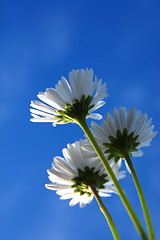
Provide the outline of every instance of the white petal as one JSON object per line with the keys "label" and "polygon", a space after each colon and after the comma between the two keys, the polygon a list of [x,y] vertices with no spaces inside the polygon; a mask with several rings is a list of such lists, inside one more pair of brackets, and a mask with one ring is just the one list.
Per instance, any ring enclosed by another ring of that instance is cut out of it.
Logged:
{"label": "white petal", "polygon": [[51,107],[50,107],[43,103],[39,101],[32,101],[30,105],[32,107],[41,111],[52,114],[55,114],[57,112]]}
{"label": "white petal", "polygon": [[47,113],[34,109],[30,109],[30,112],[36,115],[37,115],[50,118],[54,116],[52,115]]}
{"label": "white petal", "polygon": [[101,115],[97,113],[90,113],[87,117],[87,118],[91,118],[97,120],[101,120],[102,119],[102,115]]}
{"label": "white petal", "polygon": [[75,198],[76,197],[72,198],[70,202],[69,203],[69,204],[71,207],[77,205],[75,204],[79,203],[79,199],[80,201],[79,197]]}
{"label": "white petal", "polygon": [[39,116],[35,114],[31,114],[32,117],[34,117],[29,120],[32,122],[54,122],[54,117],[39,117]]}
{"label": "white petal", "polygon": [[70,185],[66,185],[62,184],[64,185],[60,184],[55,184],[51,183],[49,184],[45,184],[45,187],[51,190],[60,190],[69,189],[72,187]]}
{"label": "white petal", "polygon": [[63,76],[61,80],[61,82],[60,80],[56,86],[55,85],[56,89],[56,93],[57,91],[61,97],[64,101],[64,105],[66,103],[72,104],[73,97],[72,96],[72,92],[70,87],[67,81]]}

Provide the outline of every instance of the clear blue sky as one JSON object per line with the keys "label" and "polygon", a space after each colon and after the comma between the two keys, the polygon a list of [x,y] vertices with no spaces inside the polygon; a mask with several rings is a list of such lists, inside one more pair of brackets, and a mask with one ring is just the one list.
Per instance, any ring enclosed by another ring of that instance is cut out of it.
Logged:
{"label": "clear blue sky", "polygon": [[[111,111],[113,107],[124,106],[128,108],[133,106],[152,117],[156,131],[160,132],[160,44],[160,2],[154,0],[116,1],[75,1],[33,0],[23,1],[1,0],[0,16],[1,28],[0,50],[1,54],[0,61],[0,163],[0,240],[82,240],[96,239],[113,240],[108,227],[95,201],[83,209],[78,206],[70,208],[67,200],[61,201],[55,192],[45,189],[44,184],[49,182],[46,170],[51,167],[52,158],[61,154],[61,149],[65,147],[67,143],[71,143],[83,137],[83,133],[77,126],[70,124],[54,128],[51,124],[35,123],[30,122],[29,104],[31,100],[36,100],[39,91],[44,91],[48,87],[53,87],[62,75],[67,76],[68,72],[73,69],[90,67],[94,69],[95,73],[107,83],[109,96],[106,100],[106,104],[99,112],[105,116],[106,111]],[[133,160],[145,193],[155,228],[157,239],[160,239],[160,179],[159,146],[160,138],[158,134],[152,142],[150,147],[144,149],[144,156]],[[110,198],[103,198],[115,221],[123,240],[140,240],[131,223],[118,197],[114,195]],[[143,219],[134,188],[129,173],[126,178],[121,181],[123,186],[140,218]]]}

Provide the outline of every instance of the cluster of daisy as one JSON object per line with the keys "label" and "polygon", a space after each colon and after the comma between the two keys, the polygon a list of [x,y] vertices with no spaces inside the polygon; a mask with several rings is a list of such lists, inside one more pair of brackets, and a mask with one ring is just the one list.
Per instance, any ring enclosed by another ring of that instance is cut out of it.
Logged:
{"label": "cluster of daisy", "polygon": [[[105,103],[102,99],[107,96],[106,89],[106,84],[102,84],[102,80],[99,80],[95,75],[93,81],[93,70],[85,69],[87,70],[80,69],[82,70],[74,70],[68,74],[69,82],[63,76],[55,87],[46,89],[46,92],[40,92],[37,97],[44,102],[36,101],[32,101],[31,104],[32,109],[30,110],[32,117],[31,121],[36,122],[52,122],[55,127],[58,124],[63,124],[76,121],[80,117],[98,119],[102,119],[101,115],[97,113],[93,113],[94,111],[104,105]],[[60,199],[71,199],[70,203],[71,207],[78,203],[83,207],[92,201],[93,197],[91,186],[94,185],[98,191],[100,196],[110,196],[110,193],[117,192],[113,184],[99,158],[84,148],[90,143],[86,140],[81,140],[72,144],[68,144],[62,151],[64,158],[60,157],[55,157],[52,165],[52,169],[48,170],[49,178],[53,183],[49,184],[46,184],[46,187],[52,190],[56,190],[56,193],[61,196]],[[115,163],[110,160],[110,164],[118,179],[123,178],[124,176],[124,171],[118,171],[121,165],[121,161]]]}
{"label": "cluster of daisy", "polygon": [[[104,98],[108,96],[106,85],[94,75],[92,69],[72,70],[68,76],[68,80],[63,76],[54,87],[56,88],[49,88],[44,92],[40,92],[37,96],[42,101],[31,101],[31,108],[32,122],[51,122],[55,127],[57,124],[76,123],[82,126],[88,117],[97,120],[103,119],[101,115],[94,112],[105,104]],[[98,155],[96,150],[91,143],[86,131],[85,134],[87,139],[77,141],[73,144],[69,144],[62,151],[63,157],[58,156],[54,158],[51,169],[48,170],[49,178],[52,183],[46,185],[47,189],[56,190],[57,195],[60,195],[60,199],[71,199],[69,205],[73,206],[78,203],[82,207],[91,202],[94,196],[94,188],[100,197],[107,197],[114,193],[118,193],[112,178]],[[125,107],[114,108],[112,114],[107,113],[106,117],[101,125],[91,121],[91,128],[88,130],[97,143],[107,162],[117,180],[121,179],[125,177],[125,171],[120,170],[122,163],[122,159],[127,159],[127,157],[142,156],[143,153],[141,148],[145,146],[149,146],[152,139],[156,134],[153,130],[152,119],[148,119],[147,114],[143,114],[132,107],[128,112]],[[128,163],[126,163],[127,169],[130,171]]]}

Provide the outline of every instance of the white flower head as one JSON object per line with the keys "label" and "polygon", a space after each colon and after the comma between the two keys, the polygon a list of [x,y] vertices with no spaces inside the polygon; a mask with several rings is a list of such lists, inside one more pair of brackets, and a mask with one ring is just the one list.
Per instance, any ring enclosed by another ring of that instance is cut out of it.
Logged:
{"label": "white flower head", "polygon": [[69,81],[67,81],[65,77],[62,77],[60,81],[55,86],[55,88],[48,88],[45,92],[41,92],[36,96],[43,102],[37,101],[32,101],[31,104],[32,109],[30,110],[33,118],[30,120],[33,122],[52,122],[54,126],[57,124],[64,124],[70,122],[74,122],[77,118],[81,117],[97,119],[101,119],[103,117],[97,113],[92,113],[97,109],[104,105],[106,103],[101,99],[107,97],[106,88],[106,83],[102,84],[102,79],[98,80],[98,79],[95,75],[93,79],[93,69],[81,69],[79,70],[74,70],[69,73],[68,77]]}
{"label": "white flower head", "polygon": [[127,113],[126,107],[120,107],[117,109],[116,107],[113,111],[113,116],[107,112],[107,117],[103,124],[100,126],[93,122],[91,123],[92,127],[92,132],[101,147],[105,152],[110,154],[109,159],[114,158],[117,160],[122,157],[123,159],[125,151],[131,156],[142,156],[143,152],[139,149],[145,146],[149,146],[152,139],[156,134],[156,132],[153,132],[154,127],[155,126],[151,125],[152,119],[147,120],[147,114],[141,114],[141,112],[136,110],[135,108],[131,108]]}
{"label": "white flower head", "polygon": [[[46,188],[53,190],[56,190],[56,193],[61,196],[60,199],[71,199],[69,205],[73,206],[79,203],[80,207],[84,207],[85,205],[90,203],[93,199],[93,194],[90,186],[94,186],[98,192],[99,196],[108,197],[112,193],[117,193],[115,188],[112,182],[105,169],[100,161],[98,157],[90,157],[89,151],[87,151],[83,148],[89,140],[81,140],[69,145],[68,143],[67,148],[62,149],[63,158],[58,156],[54,158],[54,162],[52,164],[52,168],[48,170],[49,178],[52,183],[46,184]],[[115,174],[118,180],[124,177],[124,171],[119,171],[121,164],[121,160],[116,163],[114,161],[110,161],[110,165]]]}

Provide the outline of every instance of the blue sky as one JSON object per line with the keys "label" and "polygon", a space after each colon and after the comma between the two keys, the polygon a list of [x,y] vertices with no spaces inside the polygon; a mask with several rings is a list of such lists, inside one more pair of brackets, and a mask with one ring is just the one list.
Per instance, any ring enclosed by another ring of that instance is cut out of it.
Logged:
{"label": "blue sky", "polygon": [[[160,85],[160,28],[159,1],[150,0],[128,1],[73,1],[35,0],[21,1],[1,0],[1,33],[0,46],[1,50],[0,65],[0,130],[1,134],[0,143],[1,166],[0,171],[0,187],[1,191],[0,204],[0,240],[7,240],[79,240],[98,239],[111,240],[112,236],[104,219],[95,201],[88,205],[82,210],[79,206],[69,207],[67,200],[63,201],[52,191],[45,189],[44,184],[49,182],[46,170],[51,167],[52,158],[61,154],[61,149],[66,147],[67,143],[71,143],[83,137],[83,133],[77,126],[70,124],[54,128],[51,124],[35,123],[30,122],[29,104],[31,100],[36,100],[38,92],[55,85],[62,75],[67,77],[69,70],[80,68],[93,68],[97,76],[108,84],[108,90],[109,96],[106,100],[106,105],[98,111],[104,116],[107,111],[111,112],[114,107],[123,106],[129,108],[133,106],[152,117],[156,131],[160,132],[159,122],[160,110],[160,97],[159,93]],[[157,239],[160,239],[159,215],[160,210],[159,161],[159,135],[157,135],[152,142],[150,147],[144,149],[144,156],[133,160],[145,193],[155,228]],[[114,195],[110,198],[105,198],[104,201],[111,213],[123,240],[138,240],[139,238],[118,197]],[[129,173],[121,182],[138,215],[144,224],[143,219],[135,191]]]}

